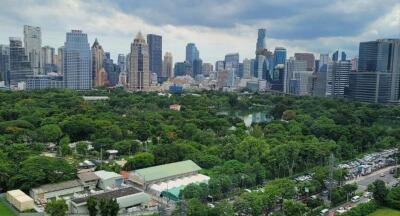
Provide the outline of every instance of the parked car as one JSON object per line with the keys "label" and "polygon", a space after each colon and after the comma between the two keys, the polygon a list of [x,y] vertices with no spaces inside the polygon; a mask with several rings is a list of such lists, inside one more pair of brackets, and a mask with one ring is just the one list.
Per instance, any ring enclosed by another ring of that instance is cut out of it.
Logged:
{"label": "parked car", "polygon": [[352,197],[351,201],[354,203],[358,202],[360,200],[360,196],[355,196],[353,197]]}
{"label": "parked car", "polygon": [[381,174],[380,172],[380,177],[385,177],[385,173],[383,171]]}

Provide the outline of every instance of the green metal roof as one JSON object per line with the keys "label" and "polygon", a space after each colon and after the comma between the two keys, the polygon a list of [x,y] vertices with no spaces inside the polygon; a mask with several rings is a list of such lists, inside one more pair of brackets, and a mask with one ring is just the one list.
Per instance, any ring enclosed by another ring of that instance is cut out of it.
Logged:
{"label": "green metal roof", "polygon": [[187,161],[176,162],[147,168],[139,169],[134,171],[135,174],[140,176],[141,177],[146,181],[152,181],[156,180],[170,177],[184,174],[186,173],[200,171],[202,167],[200,167],[191,160],[185,160]]}

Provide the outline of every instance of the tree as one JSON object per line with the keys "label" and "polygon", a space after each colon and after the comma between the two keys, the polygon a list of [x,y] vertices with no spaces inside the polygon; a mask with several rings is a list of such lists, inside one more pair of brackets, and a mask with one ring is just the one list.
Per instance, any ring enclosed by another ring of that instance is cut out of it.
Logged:
{"label": "tree", "polygon": [[233,205],[226,201],[224,201],[217,203],[215,206],[215,208],[210,209],[209,214],[209,216],[233,216],[235,212],[234,211]]}
{"label": "tree", "polygon": [[119,205],[117,201],[115,200],[117,199],[111,199],[108,201],[109,215],[110,216],[117,216],[119,211]]}
{"label": "tree", "polygon": [[300,202],[293,200],[284,200],[283,205],[283,211],[286,216],[303,216],[308,210],[307,206],[304,204]]}
{"label": "tree", "polygon": [[393,208],[399,209],[400,211],[400,187],[393,187],[389,193],[388,192],[387,199],[388,205]]}
{"label": "tree", "polygon": [[38,129],[38,134],[39,138],[38,140],[45,142],[57,142],[58,140],[62,135],[62,131],[60,127],[56,124],[49,124],[43,126]]}
{"label": "tree", "polygon": [[133,156],[128,158],[126,164],[124,165],[124,169],[129,171],[131,170],[143,168],[151,166],[154,164],[154,156],[152,153],[146,152],[140,152],[138,153],[137,153]]}
{"label": "tree", "polygon": [[94,197],[92,196],[88,198],[87,203],[87,207],[89,212],[89,216],[96,216],[98,211],[97,206],[97,199]]}
{"label": "tree", "polygon": [[386,197],[389,192],[389,191],[386,186],[384,181],[380,180],[377,180],[373,182],[371,186],[368,187],[369,191],[370,189],[373,194],[373,197],[378,203],[383,204],[385,203]]}
{"label": "tree", "polygon": [[203,216],[208,214],[208,209],[207,205],[206,205],[202,203],[197,199],[191,199],[187,201],[186,211],[186,215],[189,216]]}
{"label": "tree", "polygon": [[68,207],[65,201],[66,200],[61,199],[55,200],[57,199],[54,199],[52,200],[46,204],[45,208],[45,212],[51,216],[65,216],[68,209]]}
{"label": "tree", "polygon": [[110,210],[108,204],[108,200],[104,199],[101,199],[99,203],[99,207],[100,213],[101,216],[109,216]]}
{"label": "tree", "polygon": [[76,146],[76,150],[78,154],[85,155],[87,154],[88,148],[88,144],[85,142],[78,142]]}

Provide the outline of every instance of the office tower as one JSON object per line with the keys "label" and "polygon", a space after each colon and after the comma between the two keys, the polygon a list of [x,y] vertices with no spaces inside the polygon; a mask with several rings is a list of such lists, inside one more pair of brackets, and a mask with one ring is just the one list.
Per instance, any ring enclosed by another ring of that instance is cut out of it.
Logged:
{"label": "office tower", "polygon": [[208,76],[212,73],[210,72],[213,72],[213,65],[210,63],[203,63],[202,68],[202,73],[204,76]]}
{"label": "office tower", "polygon": [[188,43],[186,47],[186,61],[190,63],[191,64],[193,64],[193,62],[195,59],[199,59],[199,52],[195,44],[193,43]]}
{"label": "office tower", "polygon": [[355,71],[354,72],[358,70],[358,58],[356,57],[354,58],[352,58],[351,61],[351,71]]}
{"label": "office tower", "polygon": [[225,57],[225,69],[228,70],[232,70],[236,72],[234,73],[237,73],[239,69],[239,53],[233,53],[231,54],[226,54]]}
{"label": "office tower", "polygon": [[28,57],[28,59],[31,63],[32,71],[33,69],[34,75],[42,74],[41,73],[41,64],[42,66],[41,59],[41,31],[40,27],[36,27],[25,25],[24,26],[24,31],[23,29],[24,37],[25,53]]}
{"label": "office tower", "polygon": [[337,62],[333,62],[332,81],[332,95],[336,97],[342,97],[345,95],[345,91],[349,86],[349,76],[351,68],[351,64],[350,61],[339,61]]}
{"label": "office tower", "polygon": [[360,43],[359,49],[358,70],[359,71],[350,73],[350,97],[357,100],[368,102],[376,102],[380,103],[399,102],[400,65],[400,39],[379,39],[379,40]]}
{"label": "office tower", "polygon": [[4,45],[0,45],[0,82],[4,82],[5,85],[8,85],[9,79],[8,74],[9,76],[10,64],[10,51],[9,46]]}
{"label": "office tower", "polygon": [[216,61],[215,66],[215,70],[218,71],[224,70],[225,64],[225,62],[220,60],[221,61]]}
{"label": "office tower", "polygon": [[268,76],[269,63],[267,60],[267,59],[266,55],[257,55],[255,61],[255,68],[254,75],[252,75],[260,80],[266,80]]}
{"label": "office tower", "polygon": [[174,77],[173,68],[173,58],[172,53],[168,52],[166,52],[164,56],[163,67],[163,77],[168,77],[166,78],[170,79]]}
{"label": "office tower", "polygon": [[275,66],[279,64],[285,64],[286,57],[287,53],[286,49],[282,47],[276,47],[274,51],[274,64],[273,62],[274,66]]}
{"label": "office tower", "polygon": [[113,60],[111,59],[110,54],[109,52],[105,52],[104,55],[103,66],[106,73],[106,78],[103,85],[107,85],[114,86],[118,84],[119,74],[120,70],[117,64],[114,64]]}
{"label": "office tower", "polygon": [[162,77],[162,37],[158,35],[152,34],[148,34],[147,37],[147,42],[149,49],[149,67],[150,73],[156,73],[158,77]]}
{"label": "office tower", "polygon": [[33,75],[33,70],[32,70],[30,62],[27,55],[25,54],[25,50],[23,46],[22,47],[22,42],[20,38],[16,38],[10,37],[9,39],[10,43],[9,47],[10,51],[10,72],[9,74],[10,84],[14,85],[22,81],[26,81],[27,77]]}
{"label": "office tower", "polygon": [[339,60],[339,51],[338,50],[336,51],[332,54],[332,61],[336,62],[337,61]]}
{"label": "office tower", "polygon": [[284,82],[284,87],[283,89],[285,93],[290,93],[290,80],[294,78],[294,75],[296,72],[307,71],[308,68],[307,61],[303,60],[295,60],[292,56],[290,59],[286,61],[285,65]]}
{"label": "office tower", "polygon": [[65,87],[67,88],[79,90],[90,90],[92,87],[92,68],[91,61],[92,59],[90,47],[88,40],[87,34],[82,32],[81,30],[73,30],[70,32],[66,33],[66,42],[64,43],[63,62],[64,77]]}
{"label": "office tower", "polygon": [[313,54],[311,53],[295,53],[295,55],[294,55],[296,60],[302,60],[307,62],[307,70],[310,71],[314,71],[314,66],[315,58]]}
{"label": "office tower", "polygon": [[274,67],[273,74],[273,78],[271,81],[271,90],[273,90],[283,92],[284,87],[285,73],[285,64],[278,64]]}
{"label": "office tower", "polygon": [[246,79],[251,79],[251,60],[250,60],[246,58],[246,59],[243,60],[243,78]]}
{"label": "office tower", "polygon": [[194,78],[198,75],[202,74],[202,65],[203,63],[201,59],[195,59],[193,62],[193,66],[192,68],[193,72],[193,76]]}
{"label": "office tower", "polygon": [[329,58],[329,54],[320,54],[319,65],[318,71],[320,71],[323,66],[327,64],[328,64],[329,60],[330,60]]}
{"label": "office tower", "polygon": [[176,62],[174,66],[174,77],[181,76],[187,75],[186,74],[186,64],[188,63],[184,62]]}
{"label": "office tower", "polygon": [[96,38],[91,48],[92,62],[92,83],[94,87],[103,86],[104,86],[106,81],[104,78],[108,77],[103,73],[107,73],[106,72],[103,65],[104,63],[104,51],[102,47]]}
{"label": "office tower", "polygon": [[126,58],[124,54],[118,54],[118,56],[117,63],[119,68],[121,72],[125,72],[126,70]]}
{"label": "office tower", "polygon": [[41,67],[42,73],[43,74],[47,74],[51,72],[58,72],[57,62],[56,57],[55,50],[53,47],[47,46],[43,46],[41,52],[41,61],[42,69]]}
{"label": "office tower", "polygon": [[318,72],[319,73],[315,73],[314,86],[313,91],[313,95],[323,97],[330,96],[332,95],[333,83],[332,78],[333,80],[333,62],[328,58],[327,62],[326,62],[321,66],[320,64],[320,68]]}
{"label": "office tower", "polygon": [[265,48],[266,50],[266,29],[260,28],[262,29],[258,29],[258,34],[256,46],[256,55],[260,53],[258,52],[262,52]]}
{"label": "office tower", "polygon": [[63,78],[61,75],[52,73],[54,74],[44,75],[38,75],[29,77],[26,82],[26,89],[29,90],[47,89],[54,88],[61,89],[59,88],[64,88],[64,85]]}
{"label": "office tower", "polygon": [[150,85],[149,57],[149,52],[148,46],[143,35],[139,32],[131,45],[130,63],[130,67],[128,79],[129,89],[133,91],[144,91],[149,89]]}
{"label": "office tower", "polygon": [[64,63],[63,64],[64,60],[64,46],[58,48],[58,52],[57,57],[58,57],[57,66],[59,74],[63,75],[64,73],[64,65],[63,67]]}
{"label": "office tower", "polygon": [[293,77],[290,81],[289,93],[297,95],[311,95],[312,89],[313,75],[313,71],[294,71],[293,73]]}
{"label": "office tower", "polygon": [[346,61],[347,60],[347,56],[345,52],[343,50],[341,53],[341,61]]}

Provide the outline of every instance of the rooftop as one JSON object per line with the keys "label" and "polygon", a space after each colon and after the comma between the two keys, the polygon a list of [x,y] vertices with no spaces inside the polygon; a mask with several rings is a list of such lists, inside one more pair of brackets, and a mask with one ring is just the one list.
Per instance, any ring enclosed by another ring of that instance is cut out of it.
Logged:
{"label": "rooftop", "polygon": [[36,191],[44,193],[56,191],[72,188],[81,186],[82,184],[77,180],[69,180],[71,181],[66,181],[58,183],[42,185],[42,186],[35,188],[31,189],[34,191]]}
{"label": "rooftop", "polygon": [[86,173],[81,173],[77,174],[78,177],[81,181],[86,182],[96,180],[100,179],[99,178],[95,173],[91,172],[84,172]]}
{"label": "rooftop", "polygon": [[121,175],[114,172],[105,171],[103,170],[99,170],[101,171],[96,171],[95,174],[96,175],[101,179],[105,179],[118,178],[122,178],[122,176]]}
{"label": "rooftop", "polygon": [[164,178],[172,177],[175,176],[192,172],[200,171],[202,167],[200,167],[191,160],[188,160],[184,161],[172,163],[141,169],[140,169],[133,171],[134,175],[138,175],[146,181],[152,181]]}
{"label": "rooftop", "polygon": [[143,192],[135,188],[131,187],[126,187],[128,188],[124,188],[116,190],[106,192],[84,197],[73,199],[72,201],[77,204],[86,203],[89,198],[90,197],[94,197],[98,199],[96,200],[106,199],[110,199],[122,197],[133,194]]}

